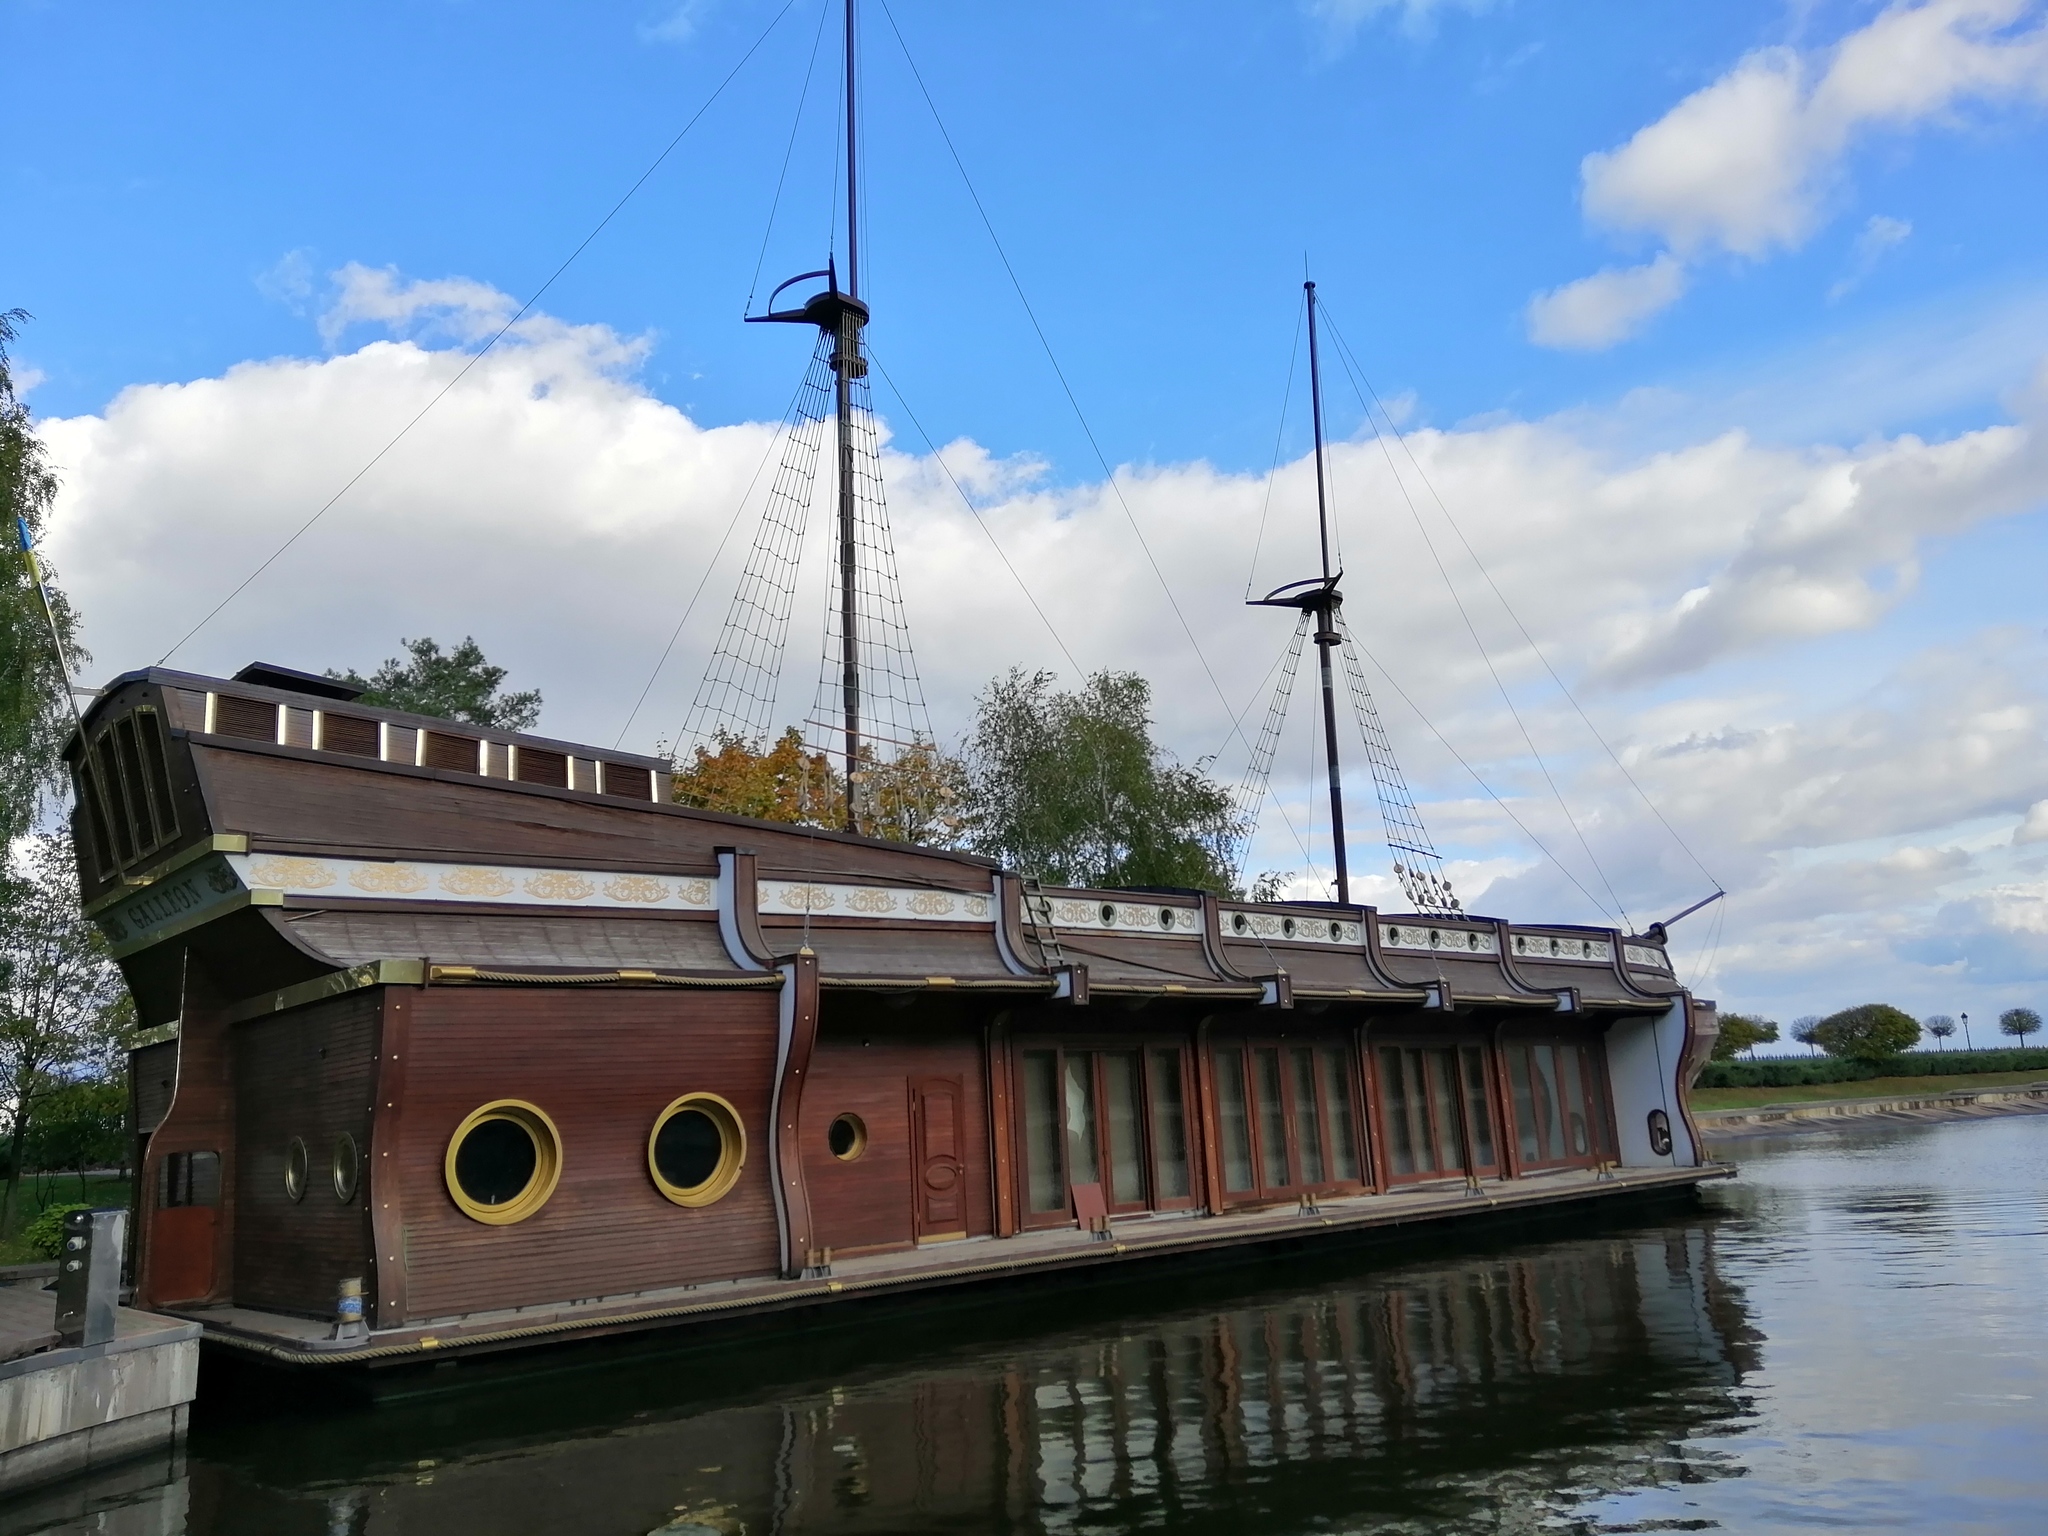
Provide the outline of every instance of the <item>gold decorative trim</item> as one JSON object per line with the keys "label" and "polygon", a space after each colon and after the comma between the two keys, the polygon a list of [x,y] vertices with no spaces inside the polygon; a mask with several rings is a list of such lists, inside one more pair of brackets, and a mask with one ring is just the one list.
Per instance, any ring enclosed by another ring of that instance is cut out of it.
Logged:
{"label": "gold decorative trim", "polygon": [[393,863],[369,864],[357,869],[349,878],[349,884],[357,889],[376,894],[412,894],[426,889],[430,882],[423,872],[407,864]]}
{"label": "gold decorative trim", "polygon": [[[647,1141],[647,1165],[652,1180],[663,1196],[678,1206],[697,1209],[716,1203],[732,1190],[743,1171],[747,1147],[744,1128],[734,1107],[720,1095],[702,1091],[686,1094],[672,1101],[656,1118]],[[687,1187],[674,1184],[664,1176],[657,1162],[656,1147],[661,1131],[672,1119],[688,1110],[703,1114],[717,1128],[721,1143],[720,1159],[709,1177],[698,1185]]]}
{"label": "gold decorative trim", "polygon": [[645,904],[664,900],[670,895],[670,888],[665,882],[651,877],[639,875],[621,875],[607,883],[603,888],[606,895],[617,901]]}
{"label": "gold decorative trim", "polygon": [[916,887],[838,884],[809,881],[762,880],[757,883],[757,909],[764,914],[804,913],[822,915],[984,923],[993,921],[993,899],[988,893]]}
{"label": "gold decorative trim", "polygon": [[462,867],[443,873],[438,882],[440,889],[460,897],[493,898],[508,895],[515,889],[515,882],[500,870],[488,868]]}
{"label": "gold decorative trim", "polygon": [[579,876],[565,871],[548,871],[528,878],[522,885],[527,894],[546,900],[559,901],[580,901],[596,893],[597,886]]}
{"label": "gold decorative trim", "polygon": [[318,860],[275,855],[267,855],[253,862],[248,873],[249,882],[254,886],[269,888],[323,889],[336,882],[337,876],[333,869]]}
{"label": "gold decorative trim", "polygon": [[[539,1107],[524,1100],[502,1099],[481,1106],[466,1116],[448,1142],[444,1158],[444,1180],[452,1200],[463,1213],[482,1224],[498,1226],[515,1224],[535,1214],[548,1202],[559,1180],[563,1160],[560,1136],[552,1120]],[[526,1186],[512,1199],[499,1205],[486,1205],[471,1198],[462,1190],[456,1176],[457,1153],[466,1137],[479,1126],[495,1119],[517,1124],[532,1138],[536,1153],[535,1169]]]}

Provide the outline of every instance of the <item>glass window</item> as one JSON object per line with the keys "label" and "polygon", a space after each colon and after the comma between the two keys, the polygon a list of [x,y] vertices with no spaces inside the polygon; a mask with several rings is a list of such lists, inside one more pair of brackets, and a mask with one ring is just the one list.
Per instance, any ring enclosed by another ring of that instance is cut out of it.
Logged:
{"label": "glass window", "polygon": [[1328,1126],[1334,1178],[1344,1182],[1359,1182],[1360,1166],[1357,1153],[1351,1092],[1346,1051],[1342,1047],[1323,1046],[1318,1053],[1322,1065],[1323,1087],[1329,1117]]}
{"label": "glass window", "polygon": [[1518,1044],[1507,1047],[1506,1053],[1518,1147],[1522,1162],[1532,1164],[1542,1160],[1538,1113],[1534,1093],[1529,1047]]}
{"label": "glass window", "polygon": [[658,1117],[649,1137],[649,1170],[659,1191],[674,1204],[692,1208],[709,1205],[724,1197],[736,1184],[744,1164],[745,1138],[736,1112],[728,1102],[714,1094],[698,1092],[674,1100]]}
{"label": "glass window", "polygon": [[1117,1205],[1142,1204],[1145,1200],[1142,1151],[1141,1067],[1138,1052],[1104,1052],[1101,1057],[1105,1123],[1108,1134],[1110,1202]]}
{"label": "glass window", "polygon": [[1254,1188],[1249,1117],[1243,1055],[1239,1048],[1218,1048],[1215,1057],[1224,1187],[1227,1192],[1245,1192]]}
{"label": "glass window", "polygon": [[1404,1065],[1405,1052],[1396,1047],[1381,1047],[1380,1052],[1381,1093],[1384,1101],[1389,1156],[1394,1175],[1411,1175],[1418,1171],[1417,1147],[1427,1150],[1427,1139],[1414,1136]]}
{"label": "glass window", "polygon": [[1301,1182],[1308,1185],[1321,1185],[1327,1178],[1321,1141],[1314,1055],[1312,1048],[1298,1047],[1291,1050],[1294,1121],[1296,1141],[1301,1168]]}
{"label": "glass window", "polygon": [[1266,1188],[1285,1188],[1289,1183],[1285,1112],[1282,1097],[1281,1068],[1278,1049],[1262,1048],[1254,1051],[1262,1182]]}
{"label": "glass window", "polygon": [[1588,1100],[1582,1074],[1580,1049],[1575,1046],[1556,1047],[1563,1112],[1562,1122],[1568,1154],[1574,1157],[1590,1156],[1592,1146],[1587,1114]]}
{"label": "glass window", "polygon": [[1431,1113],[1435,1131],[1436,1167],[1439,1172],[1449,1173],[1463,1169],[1464,1159],[1458,1117],[1455,1052],[1437,1049],[1418,1054],[1427,1057]]}
{"label": "glass window", "polygon": [[1150,1091],[1156,1197],[1163,1199],[1183,1199],[1190,1195],[1181,1057],[1179,1050],[1154,1050],[1151,1054]]}
{"label": "glass window", "polygon": [[1466,1115],[1474,1146],[1474,1167],[1487,1168],[1497,1165],[1490,1109],[1490,1097],[1487,1090],[1484,1048],[1466,1045],[1459,1050],[1464,1076]]}
{"label": "glass window", "polygon": [[1053,1051],[1025,1051],[1023,1057],[1028,1204],[1033,1212],[1061,1212],[1067,1205],[1061,1150],[1062,1139],[1057,1056]]}
{"label": "glass window", "polygon": [[1083,1053],[1065,1057],[1065,1123],[1068,1175],[1072,1184],[1100,1183],[1095,1098],[1089,1058]]}

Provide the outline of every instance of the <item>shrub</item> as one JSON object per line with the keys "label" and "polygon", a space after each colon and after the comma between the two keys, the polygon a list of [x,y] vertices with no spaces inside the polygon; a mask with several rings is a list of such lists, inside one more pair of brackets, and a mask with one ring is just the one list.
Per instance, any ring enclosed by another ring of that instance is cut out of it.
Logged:
{"label": "shrub", "polygon": [[64,1217],[71,1211],[95,1208],[88,1203],[72,1202],[51,1205],[45,1208],[23,1229],[22,1236],[24,1242],[34,1251],[47,1259],[56,1259],[62,1250]]}
{"label": "shrub", "polygon": [[1751,1061],[1712,1061],[1703,1069],[1696,1086],[1703,1088],[1782,1087],[1867,1080],[1882,1076],[1916,1077],[2036,1071],[2048,1073],[2048,1048],[1974,1051],[1911,1052],[1878,1064],[1834,1058],[1777,1057]]}
{"label": "shrub", "polygon": [[1872,1003],[1846,1009],[1829,1016],[1813,1029],[1814,1038],[1831,1057],[1882,1064],[1906,1051],[1920,1039],[1920,1025],[1912,1017],[1889,1005]]}

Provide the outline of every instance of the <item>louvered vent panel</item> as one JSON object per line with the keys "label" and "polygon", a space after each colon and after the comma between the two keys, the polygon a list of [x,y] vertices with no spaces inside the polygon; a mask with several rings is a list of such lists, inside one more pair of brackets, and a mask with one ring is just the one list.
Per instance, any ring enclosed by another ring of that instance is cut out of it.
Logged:
{"label": "louvered vent panel", "polygon": [[523,782],[554,787],[567,787],[567,757],[563,754],[522,745],[517,753],[518,779]]}
{"label": "louvered vent panel", "polygon": [[268,702],[223,694],[217,696],[215,707],[215,734],[253,740],[276,742],[277,737],[277,705]]}
{"label": "louvered vent panel", "polygon": [[642,767],[606,762],[604,766],[603,791],[609,795],[643,801],[651,799],[649,771]]}
{"label": "louvered vent panel", "polygon": [[377,722],[359,717],[323,712],[320,746],[327,751],[374,758],[379,753],[379,735]]}
{"label": "louvered vent panel", "polygon": [[478,743],[476,739],[456,736],[430,731],[427,735],[424,765],[433,768],[472,773],[477,773],[479,765]]}

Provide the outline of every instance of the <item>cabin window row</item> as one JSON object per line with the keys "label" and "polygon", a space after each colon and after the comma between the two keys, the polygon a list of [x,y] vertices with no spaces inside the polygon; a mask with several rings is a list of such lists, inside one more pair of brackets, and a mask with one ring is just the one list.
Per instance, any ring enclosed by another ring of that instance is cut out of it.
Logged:
{"label": "cabin window row", "polygon": [[[480,1106],[463,1120],[449,1140],[443,1162],[447,1191],[459,1211],[485,1225],[512,1225],[531,1217],[548,1203],[559,1181],[564,1159],[563,1142],[557,1127],[542,1107],[523,1100],[503,1099]],[[732,1190],[744,1169],[746,1136],[734,1106],[716,1094],[695,1091],[671,1101],[652,1121],[646,1145],[646,1171],[659,1194],[676,1205],[694,1209],[714,1204]]]}
{"label": "cabin window row", "polygon": [[[1264,1202],[1441,1178],[1498,1176],[1511,1143],[1516,1171],[1586,1165],[1614,1156],[1605,1084],[1596,1047],[1577,1042],[1374,1043],[1367,1078],[1351,1041],[1255,1039],[1214,1043],[1208,1050],[1214,1109],[1214,1166],[1225,1204]],[[1200,1155],[1191,1054],[1177,1045],[1019,1042],[1016,1077],[1020,1117],[1020,1188],[1026,1225],[1064,1224],[1098,1191],[1111,1215],[1189,1209],[1198,1203]]]}
{"label": "cabin window row", "polygon": [[154,709],[138,708],[118,717],[95,734],[89,751],[73,761],[75,803],[83,807],[94,866],[102,878],[110,878],[119,868],[135,865],[174,841],[179,829],[161,718]]}

